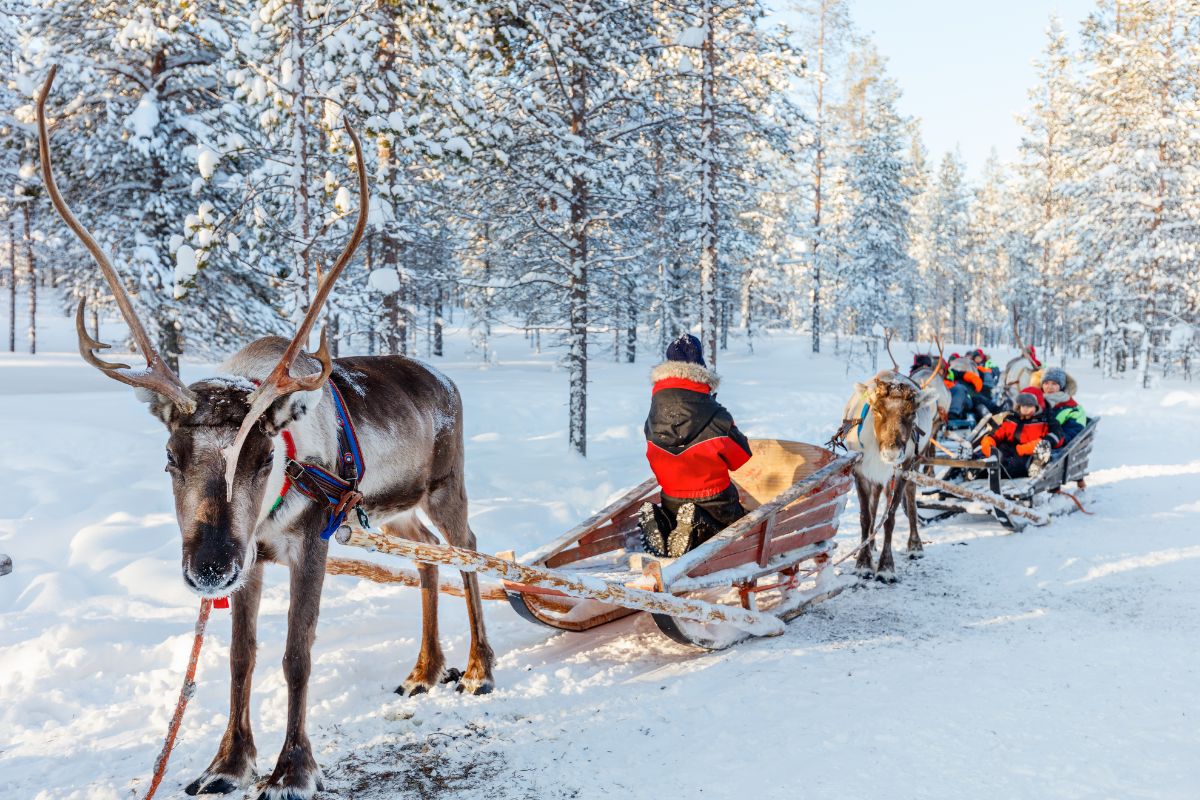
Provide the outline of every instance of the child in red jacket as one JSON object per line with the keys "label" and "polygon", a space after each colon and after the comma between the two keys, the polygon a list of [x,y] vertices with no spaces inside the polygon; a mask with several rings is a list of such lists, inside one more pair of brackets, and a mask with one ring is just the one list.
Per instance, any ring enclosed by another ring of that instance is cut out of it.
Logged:
{"label": "child in red jacket", "polygon": [[1027,387],[1020,392],[1015,401],[1016,413],[1009,415],[993,433],[983,438],[980,444],[980,450],[985,457],[990,457],[993,448],[998,449],[1001,467],[1006,478],[1037,477],[1049,461],[1053,449],[1062,445],[1063,439],[1061,428],[1054,417],[1046,414],[1045,405],[1041,390],[1036,387]]}
{"label": "child in red jacket", "polygon": [[640,509],[639,518],[646,550],[654,555],[678,557],[746,514],[729,474],[748,461],[752,454],[747,439],[737,428],[729,412],[714,399],[719,378],[706,368],[699,339],[685,333],[667,347],[666,360],[650,372],[653,385],[651,407],[645,426],[648,460],[662,490],[660,507],[646,502]]}

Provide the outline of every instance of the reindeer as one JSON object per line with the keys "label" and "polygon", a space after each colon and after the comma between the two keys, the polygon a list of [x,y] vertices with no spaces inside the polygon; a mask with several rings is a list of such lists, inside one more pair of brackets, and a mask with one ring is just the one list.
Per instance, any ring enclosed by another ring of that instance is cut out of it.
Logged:
{"label": "reindeer", "polygon": [[[911,529],[907,547],[910,557],[918,558],[924,549],[918,531],[915,487],[901,477],[902,471],[910,468],[929,445],[938,409],[939,393],[929,386],[936,381],[938,370],[933,371],[922,385],[902,374],[890,350],[890,332],[885,342],[894,368],[882,370],[867,384],[858,383],[844,413],[842,433],[846,447],[864,454],[853,470],[860,509],[862,547],[856,560],[856,572],[862,577],[888,583],[897,582],[891,545],[898,503],[903,498]],[[877,567],[872,569],[873,545],[868,544],[876,522],[879,501],[887,487],[883,542]]]}
{"label": "reindeer", "polygon": [[1034,373],[1041,368],[1041,363],[1037,358],[1033,347],[1024,345],[1019,334],[1019,315],[1014,309],[1012,327],[1014,341],[1020,351],[1019,355],[1006,363],[1002,377],[1004,395],[1007,399],[1010,407],[1023,387],[1028,386]]}
{"label": "reindeer", "polygon": [[[292,340],[269,336],[252,342],[223,362],[217,375],[185,386],[154,348],[106,254],[63,202],[52,173],[44,106],[57,70],[52,67],[38,97],[37,116],[42,177],[55,208],[99,265],[146,365],[143,369],[101,360],[94,351],[109,347],[86,334],[83,301],[77,307],[76,322],[81,357],[110,377],[131,386],[167,428],[166,458],[182,540],[182,578],[202,598],[232,597],[231,698],[228,725],[210,766],[186,788],[186,793],[227,793],[248,787],[255,779],[256,749],[250,725],[251,678],[255,662],[257,616],[263,584],[263,562],[286,564],[290,574],[290,603],[283,665],[288,691],[287,725],[282,749],[260,798],[308,799],[323,785],[305,728],[307,691],[328,544],[321,532],[330,526],[331,508],[295,491],[281,494],[287,477],[297,481],[296,467],[303,462],[335,472],[341,459],[335,404],[340,397],[353,425],[367,470],[355,490],[341,497],[341,513],[357,505],[390,534],[433,542],[435,537],[416,515],[420,508],[452,545],[473,549],[477,541],[468,524],[461,399],[453,383],[429,367],[400,356],[331,359],[324,329],[315,355],[300,352],[328,295],[362,238],[368,212],[367,178],[360,142],[346,121],[356,160],[360,209],[351,238],[326,276]],[[447,675],[437,627],[437,566],[420,565],[423,628],[420,655],[396,693],[415,695],[429,690]],[[493,654],[486,638],[477,577],[463,572],[471,634],[467,668],[458,678],[457,690],[480,694],[493,690]]]}

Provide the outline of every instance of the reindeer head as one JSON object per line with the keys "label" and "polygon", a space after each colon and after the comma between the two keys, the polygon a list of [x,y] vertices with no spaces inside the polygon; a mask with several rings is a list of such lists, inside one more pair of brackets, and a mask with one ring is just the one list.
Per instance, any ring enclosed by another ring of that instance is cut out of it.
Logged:
{"label": "reindeer head", "polygon": [[321,283],[292,342],[271,338],[257,341],[279,361],[258,387],[241,377],[207,379],[186,387],[155,350],[120,280],[98,243],[74,216],[59,193],[51,168],[45,105],[57,68],[52,67],[37,100],[37,117],[42,177],[54,206],[100,267],[146,366],[138,369],[100,359],[95,351],[109,346],[92,338],[84,327],[84,301],[77,307],[76,324],[81,357],[110,377],[134,387],[167,427],[166,470],[171,476],[177,516],[182,537],[182,566],[185,583],[201,596],[223,596],[237,589],[256,555],[255,533],[272,467],[277,463],[272,440],[282,427],[299,418],[318,401],[333,368],[324,330],[315,359],[303,362],[306,374],[297,378],[291,373],[334,282],[346,266],[363,235],[368,212],[366,171],[359,139],[346,120],[346,129],[354,146],[359,183],[360,205],[357,223],[347,245]]}
{"label": "reindeer head", "polygon": [[920,387],[911,380],[890,371],[883,371],[867,386],[863,387],[863,395],[872,412],[873,430],[881,460],[890,465],[898,465],[914,452],[916,443],[920,435],[917,428],[917,412],[922,406],[936,404],[936,393],[932,390]]}

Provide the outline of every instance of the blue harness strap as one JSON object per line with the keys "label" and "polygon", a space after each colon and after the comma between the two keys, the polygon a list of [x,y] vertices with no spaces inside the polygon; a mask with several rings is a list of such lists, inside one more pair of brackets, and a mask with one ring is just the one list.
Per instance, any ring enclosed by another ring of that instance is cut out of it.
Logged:
{"label": "blue harness strap", "polygon": [[857,434],[861,442],[861,436],[862,428],[869,410],[869,403],[864,403],[857,427]]}
{"label": "blue harness strap", "polygon": [[361,508],[362,495],[358,493],[358,486],[365,474],[365,465],[355,430],[341,394],[331,379],[329,385],[334,404],[338,443],[338,456],[337,475],[317,465],[289,459],[286,465],[287,474],[298,491],[315,501],[330,506],[330,517],[321,535],[327,541],[344,522],[351,507],[359,512],[360,518],[365,518]]}

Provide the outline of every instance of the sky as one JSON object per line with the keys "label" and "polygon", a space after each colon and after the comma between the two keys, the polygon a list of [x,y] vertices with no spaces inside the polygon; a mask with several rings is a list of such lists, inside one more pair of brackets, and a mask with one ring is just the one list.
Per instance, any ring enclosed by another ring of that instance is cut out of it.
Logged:
{"label": "sky", "polygon": [[1056,11],[1072,41],[1081,22],[1096,5],[1093,0],[851,0],[852,15],[858,29],[869,34],[888,61],[888,71],[902,90],[900,112],[920,118],[923,136],[933,163],[940,161],[943,153],[958,147],[972,177],[978,177],[993,145],[1003,161],[1015,160],[1021,129],[1014,116],[1022,110],[1036,77],[1032,63],[1045,45],[1045,31],[1050,14]]}

